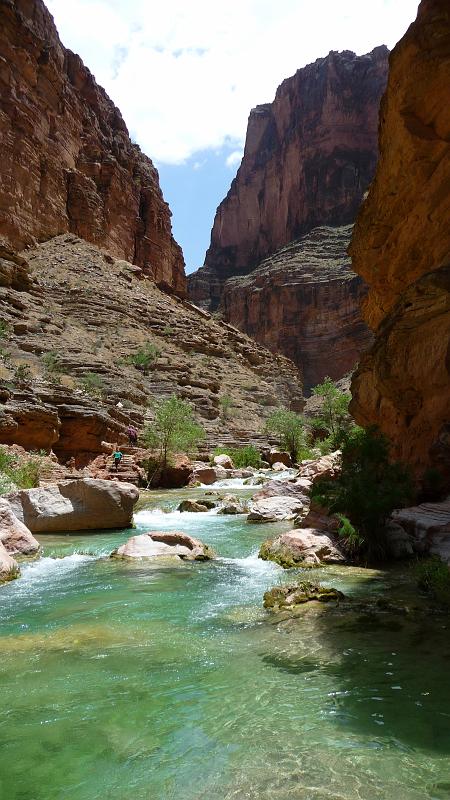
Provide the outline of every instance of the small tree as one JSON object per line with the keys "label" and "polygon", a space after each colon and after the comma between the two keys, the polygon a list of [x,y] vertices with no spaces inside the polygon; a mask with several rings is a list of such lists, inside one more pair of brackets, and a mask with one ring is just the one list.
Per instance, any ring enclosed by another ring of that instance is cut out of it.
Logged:
{"label": "small tree", "polygon": [[313,426],[324,430],[327,434],[326,442],[329,449],[336,448],[340,446],[345,435],[351,424],[351,419],[349,415],[348,409],[350,398],[348,395],[338,389],[330,378],[326,377],[324,381],[312,389],[312,394],[322,399],[322,407],[319,414],[313,421]]}
{"label": "small tree", "polygon": [[318,502],[328,507],[330,511],[343,514],[340,534],[344,540],[349,539],[349,549],[370,561],[382,559],[386,554],[386,522],[394,509],[404,505],[412,499],[412,485],[410,476],[404,465],[389,461],[389,441],[374,428],[366,430],[355,426],[347,435],[342,448],[342,473],[335,481],[320,480],[314,485],[312,495]]}
{"label": "small tree", "polygon": [[304,427],[304,421],[302,417],[294,412],[286,409],[277,409],[267,418],[265,429],[267,433],[275,434],[279,439],[280,446],[289,452],[293,461],[297,461],[300,455],[302,449],[306,449],[306,439]]}
{"label": "small tree", "polygon": [[148,447],[159,450],[159,459],[161,467],[165,469],[170,454],[178,452],[190,452],[204,439],[205,435],[203,428],[194,421],[192,405],[174,395],[168,399],[155,404],[155,420],[144,428],[144,440]]}

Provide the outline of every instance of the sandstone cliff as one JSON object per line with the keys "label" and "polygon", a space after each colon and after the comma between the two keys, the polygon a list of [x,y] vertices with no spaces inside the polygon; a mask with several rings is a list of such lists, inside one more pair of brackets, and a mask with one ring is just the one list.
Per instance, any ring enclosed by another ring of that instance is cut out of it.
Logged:
{"label": "sandstone cliff", "polygon": [[188,278],[190,295],[194,302],[213,309],[219,305],[224,280],[230,277],[249,273],[262,259],[319,225],[343,225],[353,222],[365,191],[374,173],[377,157],[377,131],[379,102],[386,83],[388,50],[383,46],[362,57],[347,51],[340,53],[333,52],[300,70],[278,88],[274,102],[255,108],[250,115],[243,161],[227,196],[218,208],[204,267]]}
{"label": "sandstone cliff", "polygon": [[436,468],[450,487],[450,111],[449,97],[450,77],[450,11],[448,0],[421,0],[417,18],[391,54],[388,88],[381,107],[380,158],[374,182],[356,223],[351,250],[354,268],[369,284],[370,289],[365,307],[365,317],[376,332],[375,344],[363,360],[354,378],[352,410],[359,423],[377,423],[394,443],[394,455],[410,463],[418,475],[430,467]]}
{"label": "sandstone cliff", "polygon": [[0,233],[16,250],[70,231],[106,249],[113,255],[139,265],[162,286],[185,295],[184,263],[181,250],[172,237],[169,208],[162,196],[157,172],[152,163],[131,140],[120,113],[77,55],[62,46],[51,16],[41,0],[2,0],[0,7]]}
{"label": "sandstone cliff", "polygon": [[352,271],[350,259],[346,254],[353,226],[333,227],[318,227],[297,241],[281,249],[263,261],[250,275],[227,280],[223,289],[222,307],[226,319],[274,352],[282,352],[302,368],[304,388],[308,389],[320,382],[327,375],[337,380],[352,370],[360,354],[371,341],[370,333],[360,316],[359,305],[365,295],[365,288],[361,279]]}
{"label": "sandstone cliff", "polygon": [[[81,467],[106,450],[102,442],[115,442],[131,420],[139,430],[152,414],[151,402],[175,394],[189,401],[207,433],[207,448],[229,441],[237,444],[259,439],[265,416],[278,404],[302,409],[301,379],[297,368],[283,356],[274,356],[229,324],[221,323],[184,300],[161,291],[139,267],[115,258],[71,234],[63,234],[19,255],[4,248],[0,252],[0,443],[21,445],[27,449],[52,449],[63,462],[75,456],[77,467]],[[148,346],[153,347],[154,359],[145,371],[131,359]],[[226,419],[221,409],[221,399],[225,394],[233,402]]]}

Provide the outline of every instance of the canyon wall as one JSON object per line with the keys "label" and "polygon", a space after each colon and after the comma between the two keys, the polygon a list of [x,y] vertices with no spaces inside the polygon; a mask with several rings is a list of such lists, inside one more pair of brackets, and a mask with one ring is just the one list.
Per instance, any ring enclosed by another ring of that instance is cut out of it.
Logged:
{"label": "canyon wall", "polygon": [[229,279],[224,285],[222,307],[226,319],[274,352],[282,352],[302,368],[304,389],[308,390],[327,376],[337,380],[352,370],[360,354],[371,342],[371,333],[362,320],[359,307],[367,291],[363,282],[352,270],[350,258],[346,254],[352,229],[350,225],[339,227],[318,226],[299,240],[284,247],[263,261],[250,275]]}
{"label": "canyon wall", "polygon": [[450,487],[450,104],[450,9],[448,0],[421,0],[417,18],[391,54],[388,88],[381,107],[380,157],[375,179],[357,220],[351,247],[353,267],[370,286],[363,313],[376,335],[374,346],[363,358],[352,384],[352,413],[362,425],[377,424],[393,443],[395,456],[411,464],[417,476],[432,468],[435,479]]}
{"label": "canyon wall", "polygon": [[77,55],[62,46],[51,15],[40,0],[3,0],[0,4],[0,235],[17,250],[66,232],[72,232],[103,248],[113,255],[138,265],[162,287],[184,296],[186,287],[182,252],[172,236],[169,208],[161,193],[157,171],[152,163],[131,140],[121,114]]}
{"label": "canyon wall", "polygon": [[224,281],[230,277],[249,273],[266,257],[319,225],[341,226],[353,222],[364,194],[373,176],[377,158],[377,133],[379,102],[386,83],[388,50],[382,45],[363,57],[347,51],[341,53],[333,52],[300,70],[280,85],[273,103],[257,106],[250,114],[243,160],[228,194],[217,210],[204,267],[188,278],[190,298],[196,303],[214,310],[219,305]]}

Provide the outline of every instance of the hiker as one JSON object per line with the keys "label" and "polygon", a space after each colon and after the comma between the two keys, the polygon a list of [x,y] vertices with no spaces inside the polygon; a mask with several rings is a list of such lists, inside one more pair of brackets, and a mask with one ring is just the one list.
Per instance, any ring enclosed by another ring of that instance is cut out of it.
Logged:
{"label": "hiker", "polygon": [[137,439],[138,433],[135,427],[131,425],[130,424],[127,428],[126,432],[128,436],[129,442],[130,445],[135,446],[137,442]]}
{"label": "hiker", "polygon": [[116,449],[113,453],[113,464],[114,462],[115,471],[118,472],[119,464],[120,464],[123,457],[123,456],[122,452],[118,449]]}

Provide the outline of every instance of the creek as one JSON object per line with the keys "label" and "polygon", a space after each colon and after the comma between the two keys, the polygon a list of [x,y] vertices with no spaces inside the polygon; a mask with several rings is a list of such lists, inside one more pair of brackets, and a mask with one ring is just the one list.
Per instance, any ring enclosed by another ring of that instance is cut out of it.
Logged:
{"label": "creek", "polygon": [[[21,578],[1,588],[0,629],[0,797],[5,800],[285,800],[442,800],[450,797],[450,640],[446,616],[374,617],[357,612],[339,617],[312,603],[298,619],[279,619],[262,609],[264,590],[296,575],[256,558],[261,541],[293,526],[288,523],[248,524],[243,516],[179,513],[174,510],[182,498],[204,496],[205,489],[152,492],[136,516],[137,530],[42,537],[44,557],[23,567]],[[214,562],[159,566],[108,559],[109,553],[130,535],[147,530],[184,530],[211,545],[219,556]],[[352,597],[409,593],[411,580],[406,567],[388,572],[331,566],[314,572],[314,577]],[[239,487],[232,492],[249,497],[255,488]]]}

